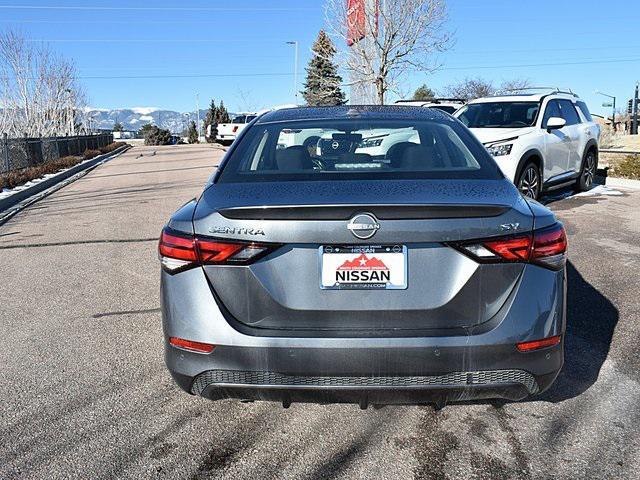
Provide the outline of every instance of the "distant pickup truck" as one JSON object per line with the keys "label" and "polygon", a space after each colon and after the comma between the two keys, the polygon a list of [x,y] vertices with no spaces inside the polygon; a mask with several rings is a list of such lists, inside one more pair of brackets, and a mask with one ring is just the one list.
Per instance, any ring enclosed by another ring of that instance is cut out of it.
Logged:
{"label": "distant pickup truck", "polygon": [[257,113],[245,113],[237,116],[232,119],[231,123],[226,123],[218,124],[217,129],[216,138],[215,136],[216,141],[222,144],[231,144],[245,127],[249,123],[257,117]]}

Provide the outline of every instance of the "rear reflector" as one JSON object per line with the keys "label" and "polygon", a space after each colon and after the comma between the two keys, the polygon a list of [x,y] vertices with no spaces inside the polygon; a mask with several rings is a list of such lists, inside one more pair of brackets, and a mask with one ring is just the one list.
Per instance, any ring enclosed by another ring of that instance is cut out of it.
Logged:
{"label": "rear reflector", "polygon": [[279,245],[266,245],[254,243],[248,243],[217,240],[192,236],[165,228],[161,234],[158,249],[159,255],[163,268],[170,273],[175,273],[199,265],[239,264],[244,265],[254,262],[275,249]]}
{"label": "rear reflector", "polygon": [[535,231],[529,234],[458,243],[451,245],[478,261],[484,263],[517,262],[523,262],[534,263],[556,271],[563,268],[566,262],[567,238],[562,224],[557,223],[552,226]]}
{"label": "rear reflector", "polygon": [[547,347],[554,346],[559,344],[562,336],[558,335],[539,340],[532,341],[519,343],[516,346],[518,350],[522,352],[526,352],[536,350]]}
{"label": "rear reflector", "polygon": [[211,353],[215,347],[215,345],[211,344],[193,341],[180,338],[176,337],[170,337],[169,342],[172,346],[195,352],[202,353]]}

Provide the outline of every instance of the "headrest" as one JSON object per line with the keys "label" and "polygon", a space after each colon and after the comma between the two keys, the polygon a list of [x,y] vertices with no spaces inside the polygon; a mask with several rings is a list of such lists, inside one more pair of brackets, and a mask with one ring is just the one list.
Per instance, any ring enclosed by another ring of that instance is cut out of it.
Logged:
{"label": "headrest", "polygon": [[312,169],[313,165],[307,148],[303,146],[292,146],[281,150],[277,150],[276,155],[276,161],[278,170],[285,171],[291,171],[307,169]]}

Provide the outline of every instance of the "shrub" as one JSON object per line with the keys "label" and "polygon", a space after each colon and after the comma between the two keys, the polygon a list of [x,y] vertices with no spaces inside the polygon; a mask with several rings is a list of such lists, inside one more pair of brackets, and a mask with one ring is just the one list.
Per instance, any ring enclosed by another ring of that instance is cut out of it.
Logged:
{"label": "shrub", "polygon": [[39,178],[46,174],[55,173],[61,170],[69,168],[87,159],[93,158],[102,154],[109,153],[126,144],[126,142],[114,142],[97,150],[86,149],[83,156],[68,156],[49,161],[40,165],[35,166],[9,172],[0,175],[0,191],[4,188],[12,188],[25,183],[31,180]]}
{"label": "shrub", "polygon": [[634,179],[640,179],[640,156],[636,155],[627,155],[622,162],[613,168],[613,172],[615,176],[624,177]]}
{"label": "shrub", "polygon": [[109,153],[123,146],[127,145],[127,143],[125,142],[112,142],[112,143],[100,148],[100,152],[103,154]]}
{"label": "shrub", "polygon": [[152,126],[146,129],[144,133],[145,145],[149,146],[162,145],[166,145],[170,144],[171,140],[171,133],[167,130],[158,128],[157,126]]}
{"label": "shrub", "polygon": [[83,161],[83,157],[69,156],[47,162],[40,165],[10,172],[0,175],[0,189],[7,188],[13,188],[34,179],[39,178],[46,174],[53,173],[63,169],[69,168]]}
{"label": "shrub", "polygon": [[83,154],[83,157],[85,160],[94,158],[102,154],[103,153],[99,150],[96,150],[86,149]]}

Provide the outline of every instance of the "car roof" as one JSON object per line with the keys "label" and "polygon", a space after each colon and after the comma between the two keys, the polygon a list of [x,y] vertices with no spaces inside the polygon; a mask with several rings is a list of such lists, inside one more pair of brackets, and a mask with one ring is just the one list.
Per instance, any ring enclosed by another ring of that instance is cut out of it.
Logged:
{"label": "car roof", "polygon": [[330,119],[365,119],[414,120],[428,120],[443,121],[451,118],[447,113],[434,109],[424,108],[419,106],[397,105],[343,105],[345,106],[322,107],[307,107],[285,108],[271,111],[259,117],[257,121],[259,124],[276,122]]}
{"label": "car roof", "polygon": [[575,94],[555,92],[550,93],[546,93],[516,94],[491,96],[470,100],[467,104],[497,102],[538,102],[544,98],[549,97],[567,99],[573,101],[578,101],[580,100]]}

